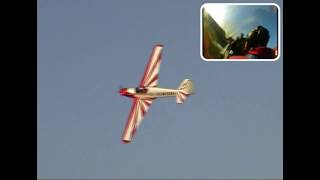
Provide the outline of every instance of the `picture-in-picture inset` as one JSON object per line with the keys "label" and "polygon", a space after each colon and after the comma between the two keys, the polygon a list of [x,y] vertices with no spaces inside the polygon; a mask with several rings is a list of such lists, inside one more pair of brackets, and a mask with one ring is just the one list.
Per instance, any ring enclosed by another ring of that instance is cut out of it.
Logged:
{"label": "picture-in-picture inset", "polygon": [[210,3],[206,3],[201,8],[201,55],[204,60],[211,61],[226,61],[241,60],[245,61],[260,60],[273,61],[279,58],[279,7],[274,4],[232,4]]}

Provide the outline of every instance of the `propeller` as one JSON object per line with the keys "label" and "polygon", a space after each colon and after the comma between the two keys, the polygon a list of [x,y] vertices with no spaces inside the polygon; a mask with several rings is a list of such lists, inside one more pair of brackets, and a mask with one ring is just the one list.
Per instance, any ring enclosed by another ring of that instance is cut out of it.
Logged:
{"label": "propeller", "polygon": [[119,87],[118,93],[122,94],[121,95],[125,92],[127,88],[126,88],[121,85]]}
{"label": "propeller", "polygon": [[120,93],[120,92],[123,87],[122,85],[119,85],[118,93]]}

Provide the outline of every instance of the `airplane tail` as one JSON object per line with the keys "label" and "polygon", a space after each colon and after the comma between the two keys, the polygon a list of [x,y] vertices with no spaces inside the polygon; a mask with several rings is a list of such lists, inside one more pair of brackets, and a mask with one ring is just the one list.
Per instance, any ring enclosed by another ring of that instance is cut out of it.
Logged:
{"label": "airplane tail", "polygon": [[176,101],[178,104],[182,104],[187,98],[189,95],[194,94],[194,86],[193,82],[189,79],[184,79],[181,83],[179,87],[178,88],[178,92],[176,96]]}

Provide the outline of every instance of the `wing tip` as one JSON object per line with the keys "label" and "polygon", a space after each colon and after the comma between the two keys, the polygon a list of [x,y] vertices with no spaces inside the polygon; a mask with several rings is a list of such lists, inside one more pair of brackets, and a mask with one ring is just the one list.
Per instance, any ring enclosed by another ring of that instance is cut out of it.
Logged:
{"label": "wing tip", "polygon": [[127,144],[131,142],[132,141],[126,140],[122,140],[122,144]]}
{"label": "wing tip", "polygon": [[158,44],[155,44],[155,46],[162,47],[164,47],[164,45],[160,43],[156,43]]}

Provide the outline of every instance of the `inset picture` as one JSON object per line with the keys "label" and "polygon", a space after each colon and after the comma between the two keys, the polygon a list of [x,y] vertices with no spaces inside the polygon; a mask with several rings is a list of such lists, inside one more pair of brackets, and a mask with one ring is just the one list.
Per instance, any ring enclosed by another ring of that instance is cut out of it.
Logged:
{"label": "inset picture", "polygon": [[239,3],[235,4],[227,3],[207,3],[201,6],[200,14],[201,16],[201,46],[200,51],[202,59],[209,61],[274,61],[279,58],[280,49],[280,40],[279,36],[280,32],[280,9],[278,5],[274,4],[259,4]]}

